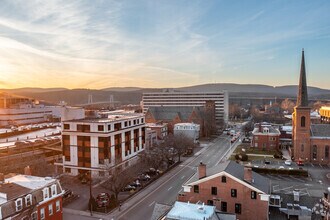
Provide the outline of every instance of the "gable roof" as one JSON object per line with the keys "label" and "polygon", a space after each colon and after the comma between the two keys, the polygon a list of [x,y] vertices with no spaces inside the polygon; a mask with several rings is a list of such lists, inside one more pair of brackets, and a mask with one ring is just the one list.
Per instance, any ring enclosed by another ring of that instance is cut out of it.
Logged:
{"label": "gable roof", "polygon": [[237,162],[231,161],[227,161],[223,163],[221,163],[213,167],[209,168],[206,169],[206,177],[201,179],[198,178],[198,173],[195,174],[192,178],[187,181],[184,185],[194,185],[200,182],[203,182],[216,177],[228,174],[229,175],[233,177],[238,181],[243,184],[251,188],[255,188],[267,194],[271,193],[270,192],[270,182],[268,178],[264,177],[253,171],[252,172],[252,179],[255,180],[251,183],[244,181],[244,166],[236,163]]}
{"label": "gable roof", "polygon": [[315,138],[319,137],[320,138],[330,138],[330,124],[312,124],[311,127],[311,136]]}
{"label": "gable roof", "polygon": [[203,107],[177,106],[162,106],[160,107],[149,107],[148,110],[153,116],[155,119],[156,120],[161,120],[168,121],[173,120],[178,114],[183,121],[187,121],[194,110],[197,114],[197,115],[201,116],[201,114],[199,114],[203,111]]}

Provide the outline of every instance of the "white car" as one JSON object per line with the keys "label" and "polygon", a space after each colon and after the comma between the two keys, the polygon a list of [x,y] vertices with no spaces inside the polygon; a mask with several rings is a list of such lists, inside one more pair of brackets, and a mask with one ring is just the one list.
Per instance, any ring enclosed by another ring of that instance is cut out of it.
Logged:
{"label": "white car", "polygon": [[283,163],[285,163],[285,165],[291,166],[292,162],[291,160],[287,160]]}

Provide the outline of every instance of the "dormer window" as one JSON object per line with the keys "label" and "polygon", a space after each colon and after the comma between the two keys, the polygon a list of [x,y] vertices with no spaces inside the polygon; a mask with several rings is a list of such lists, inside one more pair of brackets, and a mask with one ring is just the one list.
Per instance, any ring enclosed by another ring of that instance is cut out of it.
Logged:
{"label": "dormer window", "polygon": [[32,195],[30,194],[26,196],[25,199],[25,203],[26,207],[33,205],[32,204]]}
{"label": "dormer window", "polygon": [[22,198],[20,198],[15,201],[16,208],[16,212],[21,211],[23,209]]}
{"label": "dormer window", "polygon": [[55,184],[51,186],[51,195],[52,197],[56,196],[57,192],[56,184]]}
{"label": "dormer window", "polygon": [[269,133],[269,128],[263,128],[263,133]]}
{"label": "dormer window", "polygon": [[43,199],[45,200],[49,198],[49,188],[47,187],[42,190],[43,192]]}

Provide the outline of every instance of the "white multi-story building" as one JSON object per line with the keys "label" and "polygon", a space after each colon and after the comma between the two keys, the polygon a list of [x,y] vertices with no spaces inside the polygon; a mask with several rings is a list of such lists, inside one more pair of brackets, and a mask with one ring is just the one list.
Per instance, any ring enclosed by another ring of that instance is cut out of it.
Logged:
{"label": "white multi-story building", "polygon": [[98,118],[89,118],[66,121],[62,123],[63,129],[62,133],[63,155],[63,167],[65,172],[75,175],[82,172],[91,171],[93,176],[100,176],[104,175],[106,171],[117,164],[125,162],[129,164],[134,160],[130,160],[145,148],[145,118],[143,114],[116,112],[112,113],[110,112]]}
{"label": "white multi-story building", "polygon": [[193,143],[197,143],[199,139],[200,127],[200,125],[192,123],[178,123],[174,125],[174,135],[184,135],[190,138],[195,142]]}
{"label": "white multi-story building", "polygon": [[148,93],[143,93],[142,101],[143,109],[144,114],[149,107],[172,106],[205,106],[205,101],[215,101],[215,113],[216,125],[221,125],[222,121],[227,124],[228,120],[228,114],[229,108],[228,95],[227,91],[211,92],[178,92],[170,91],[166,90],[166,92]]}

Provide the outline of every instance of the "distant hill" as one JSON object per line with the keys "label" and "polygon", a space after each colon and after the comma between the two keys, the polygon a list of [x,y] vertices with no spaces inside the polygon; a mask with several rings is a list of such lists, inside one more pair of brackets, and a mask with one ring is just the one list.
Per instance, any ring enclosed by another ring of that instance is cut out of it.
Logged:
{"label": "distant hill", "polygon": [[[226,90],[230,93],[258,93],[262,94],[266,93],[273,94],[282,94],[292,96],[296,96],[298,91],[298,86],[296,85],[281,86],[275,87],[266,85],[252,84],[242,84],[222,83],[219,83],[215,84],[207,84],[178,88],[178,89],[186,91],[217,91]],[[323,89],[315,87],[308,87],[308,91],[309,95],[313,95],[330,94],[330,90]]]}
{"label": "distant hill", "polygon": [[[93,102],[105,102],[110,100],[110,95],[113,95],[115,101],[119,101],[123,104],[139,104],[142,99],[142,94],[148,92],[160,92],[164,89],[158,88],[121,87],[112,87],[99,90],[83,89],[50,88],[30,88],[8,89],[0,89],[1,91],[42,100],[56,104],[61,101],[65,101],[70,105],[88,104],[88,96],[92,94]],[[175,88],[175,90],[182,91],[216,91],[227,90],[229,93],[229,97],[269,97],[296,98],[298,89],[297,85],[292,85],[275,87],[266,85],[252,84],[243,84],[221,83],[216,84],[207,84],[191,86],[187,87]],[[313,87],[308,87],[308,94],[311,99],[317,99],[330,100],[330,90]]]}
{"label": "distant hill", "polygon": [[51,92],[56,91],[69,90],[65,88],[35,88],[25,87],[27,88],[10,89],[0,89],[0,91],[5,92],[17,94],[34,93]]}

